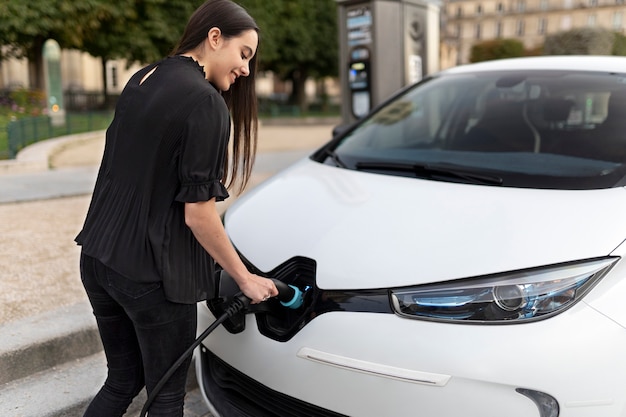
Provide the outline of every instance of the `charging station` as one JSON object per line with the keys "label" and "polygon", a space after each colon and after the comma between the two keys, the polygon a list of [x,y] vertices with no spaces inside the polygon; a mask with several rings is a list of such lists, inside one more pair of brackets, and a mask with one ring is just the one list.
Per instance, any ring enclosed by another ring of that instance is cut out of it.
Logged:
{"label": "charging station", "polygon": [[348,124],[362,117],[402,87],[419,81],[424,75],[435,72],[439,69],[439,4],[422,0],[335,0],[338,5],[339,47],[339,67],[340,75],[343,123]]}

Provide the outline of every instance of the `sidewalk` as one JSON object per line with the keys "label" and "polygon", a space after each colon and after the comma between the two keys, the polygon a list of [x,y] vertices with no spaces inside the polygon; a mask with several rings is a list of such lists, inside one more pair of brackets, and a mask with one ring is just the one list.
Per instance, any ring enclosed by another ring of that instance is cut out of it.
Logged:
{"label": "sidewalk", "polygon": [[[83,407],[88,396],[83,391],[92,389],[104,375],[105,370],[95,323],[80,281],[78,268],[79,248],[73,240],[82,225],[88,206],[104,144],[104,132],[91,137],[82,136],[78,139],[63,138],[55,143],[39,144],[37,152],[30,151],[28,170],[18,173],[0,168],[0,299],[0,410],[14,417],[75,416]],[[300,125],[264,125],[260,126],[257,159],[248,190],[287,165],[307,155],[330,139],[332,129],[339,120],[325,120],[320,123]],[[196,389],[189,395],[184,417],[209,417]],[[222,210],[236,197],[219,204]]]}
{"label": "sidewalk", "polygon": [[[86,300],[78,276],[78,248],[72,241],[82,225],[88,206],[104,144],[104,131],[98,136],[86,139],[82,134],[73,146],[69,140],[58,150],[46,155],[53,169],[18,174],[8,173],[0,175],[0,280],[0,324]],[[329,140],[332,129],[339,121],[333,119],[325,119],[316,123],[297,125],[260,125],[257,158],[248,190],[252,188],[277,170],[306,155]],[[233,196],[219,205],[223,208],[237,198]]]}

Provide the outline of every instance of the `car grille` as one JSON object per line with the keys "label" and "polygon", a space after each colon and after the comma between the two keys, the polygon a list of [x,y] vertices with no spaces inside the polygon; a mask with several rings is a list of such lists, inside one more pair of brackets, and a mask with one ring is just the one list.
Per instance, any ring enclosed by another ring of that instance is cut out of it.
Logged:
{"label": "car grille", "polygon": [[204,390],[217,412],[224,417],[348,417],[343,415],[321,408],[275,391],[248,377],[227,364],[203,346],[201,350],[202,382]]}

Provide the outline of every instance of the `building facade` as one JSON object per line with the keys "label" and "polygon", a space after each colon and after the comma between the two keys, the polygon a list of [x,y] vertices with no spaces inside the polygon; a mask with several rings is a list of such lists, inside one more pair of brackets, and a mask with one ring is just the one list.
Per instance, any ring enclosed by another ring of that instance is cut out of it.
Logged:
{"label": "building facade", "polygon": [[[61,77],[65,100],[65,107],[71,110],[81,110],[97,108],[104,100],[103,71],[106,71],[107,93],[112,96],[120,94],[127,82],[134,73],[142,67],[138,64],[129,65],[123,60],[109,60],[103,70],[102,60],[77,50],[61,50]],[[0,62],[0,90],[30,89],[28,60],[11,58]],[[257,95],[264,98],[285,97],[291,92],[291,85],[280,80],[273,73],[261,73],[257,78]],[[323,92],[333,97],[339,97],[339,88],[337,80],[329,78],[324,80]],[[306,85],[306,93],[309,100],[313,101],[319,96],[320,84],[313,80],[309,80]]]}
{"label": "building facade", "polygon": [[[65,107],[74,110],[80,110],[96,108],[104,103],[103,71],[106,71],[107,92],[111,95],[116,95],[120,93],[126,83],[139,66],[135,65],[128,66],[124,60],[113,60],[108,62],[103,70],[102,61],[86,53],[75,50],[62,50],[60,64],[62,89],[65,96]],[[18,59],[13,58],[0,61],[0,90],[31,89],[32,87],[29,77],[29,64],[27,59]]]}
{"label": "building facade", "polygon": [[[103,91],[102,61],[93,57],[86,53],[75,50],[61,50],[61,74],[63,91]],[[28,61],[24,59],[7,59],[0,62],[0,89],[30,88]],[[135,65],[128,67],[124,61],[115,60],[107,63],[107,88],[113,94],[119,93],[132,74],[139,68]]]}
{"label": "building facade", "polygon": [[533,49],[541,47],[547,35],[578,28],[593,27],[604,28],[624,34],[624,19],[626,19],[626,7],[625,0],[444,0],[441,11],[441,68],[446,68],[461,64],[469,63],[472,45],[486,41],[497,39],[516,39],[521,41],[526,49]]}

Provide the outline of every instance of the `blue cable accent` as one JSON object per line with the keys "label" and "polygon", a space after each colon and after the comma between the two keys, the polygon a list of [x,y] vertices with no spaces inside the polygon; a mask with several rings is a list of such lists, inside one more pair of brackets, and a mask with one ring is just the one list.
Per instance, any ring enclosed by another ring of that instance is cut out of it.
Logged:
{"label": "blue cable accent", "polygon": [[293,297],[290,301],[286,302],[281,301],[280,304],[285,307],[291,308],[292,309],[296,309],[300,307],[302,305],[303,301],[303,295],[302,291],[298,288],[292,285],[289,285],[294,291]]}

